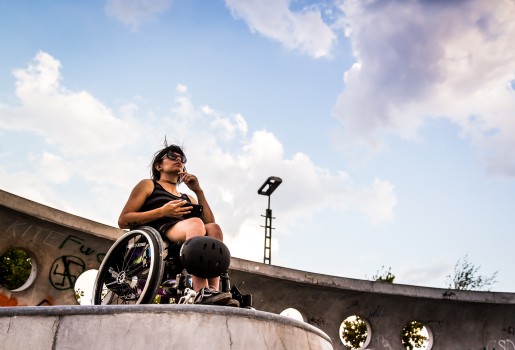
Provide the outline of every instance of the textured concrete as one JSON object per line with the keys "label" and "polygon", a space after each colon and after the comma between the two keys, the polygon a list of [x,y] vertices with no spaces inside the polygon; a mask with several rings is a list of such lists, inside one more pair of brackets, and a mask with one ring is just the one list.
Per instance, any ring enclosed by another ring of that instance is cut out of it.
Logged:
{"label": "textured concrete", "polygon": [[2,337],[0,349],[36,349],[40,350],[79,349],[154,349],[301,349],[324,350],[333,349],[329,337],[318,329],[303,322],[272,314],[259,311],[217,306],[177,305],[136,305],[132,306],[92,306],[0,308],[0,333]]}
{"label": "textured concrete", "polygon": [[0,287],[0,305],[6,304],[13,305],[48,305],[77,304],[73,287],[78,276],[86,270],[98,268],[105,254],[114,240],[123,234],[122,230],[98,223],[51,208],[42,205],[11,194],[0,190],[0,255],[12,248],[23,248],[32,258],[34,271],[31,282],[14,292],[9,291]]}
{"label": "textured concrete", "polygon": [[433,349],[456,350],[483,350],[504,349],[515,350],[515,294],[505,293],[453,291],[394,284],[385,284],[374,282],[340,278],[254,263],[242,264],[238,261],[233,263],[231,277],[246,292],[252,291],[256,307],[264,311],[278,313],[287,308],[294,308],[301,312],[306,322],[317,326],[332,338],[335,349],[346,349],[339,340],[338,331],[340,325],[345,318],[351,315],[359,315],[367,321],[371,329],[369,349],[387,349],[392,350],[403,349],[400,337],[402,328],[409,322],[415,320],[424,323],[432,334]]}
{"label": "textured concrete", "polygon": [[[403,325],[414,320],[424,323],[432,335],[433,349],[498,350],[502,349],[515,350],[515,293],[474,292],[381,283],[312,273],[233,258],[230,270],[231,282],[243,292],[253,294],[255,309],[277,314],[288,308],[295,308],[302,314],[305,322],[320,329],[330,337],[335,349],[346,349],[339,338],[339,327],[345,318],[352,315],[359,315],[367,321],[370,327],[368,349],[402,349],[400,336]],[[82,270],[98,267],[103,256],[114,240],[122,234],[121,230],[96,223],[32,202],[5,192],[0,191],[0,253],[11,248],[19,247],[28,251],[37,263],[37,270],[27,287],[16,291],[9,291],[0,287],[0,305],[70,305],[77,304],[74,297],[73,282]],[[46,322],[45,327],[51,327],[54,321]]]}

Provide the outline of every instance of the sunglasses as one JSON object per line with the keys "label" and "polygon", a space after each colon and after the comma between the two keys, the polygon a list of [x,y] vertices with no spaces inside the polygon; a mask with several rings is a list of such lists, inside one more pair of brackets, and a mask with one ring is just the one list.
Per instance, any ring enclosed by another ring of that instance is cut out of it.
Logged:
{"label": "sunglasses", "polygon": [[185,164],[186,164],[187,160],[187,158],[183,155],[177,153],[171,152],[169,152],[164,155],[163,156],[161,159],[164,159],[165,157],[173,161],[178,160],[182,163]]}

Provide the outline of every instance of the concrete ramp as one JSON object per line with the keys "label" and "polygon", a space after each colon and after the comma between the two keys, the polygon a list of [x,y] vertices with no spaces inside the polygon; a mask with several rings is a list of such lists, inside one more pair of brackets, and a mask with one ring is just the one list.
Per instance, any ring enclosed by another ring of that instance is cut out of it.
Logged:
{"label": "concrete ramp", "polygon": [[143,349],[147,350],[170,349],[277,349],[333,349],[331,340],[324,332],[306,323],[274,314],[260,311],[217,306],[181,305],[130,305],[126,306],[64,306],[42,307],[0,307],[0,349],[36,349],[40,350],[67,349]]}

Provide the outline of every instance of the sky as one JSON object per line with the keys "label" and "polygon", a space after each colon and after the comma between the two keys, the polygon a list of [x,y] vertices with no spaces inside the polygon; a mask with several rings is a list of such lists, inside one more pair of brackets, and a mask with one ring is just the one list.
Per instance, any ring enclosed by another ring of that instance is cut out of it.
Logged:
{"label": "sky", "polygon": [[467,256],[483,276],[499,271],[492,291],[515,292],[515,275],[511,272],[515,257],[515,35],[515,1],[470,0],[452,1],[395,0],[273,1],[245,0],[96,0],[77,2],[58,0],[34,1],[0,1],[0,189],[91,220],[114,226],[132,188],[143,178],[149,178],[151,157],[166,141],[183,146],[188,157],[187,170],[197,176],[224,234],[224,239],[235,257],[262,262],[264,253],[264,216],[269,200],[256,192],[269,176],[279,176],[283,181],[270,198],[273,213],[272,264],[304,271],[365,280],[391,268],[396,283],[445,288],[458,260]]}

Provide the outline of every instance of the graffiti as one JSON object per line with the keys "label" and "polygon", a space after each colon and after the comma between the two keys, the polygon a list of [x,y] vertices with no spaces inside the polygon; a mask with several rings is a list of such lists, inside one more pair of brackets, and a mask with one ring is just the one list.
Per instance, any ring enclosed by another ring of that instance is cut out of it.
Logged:
{"label": "graffiti", "polygon": [[486,350],[496,350],[494,349],[501,350],[515,350],[515,342],[511,340],[507,339],[505,340],[493,340],[489,341],[485,349]]}
{"label": "graffiti", "polygon": [[50,306],[54,305],[52,299],[52,297],[48,296],[47,298],[49,299],[44,299],[35,306]]}
{"label": "graffiti", "polygon": [[[67,235],[63,233],[47,229],[33,225],[18,219],[15,223],[11,224],[6,230],[6,235],[11,234],[13,238],[23,238],[32,241],[37,241],[49,246],[60,249],[67,248],[75,246],[81,254],[89,256],[95,252],[95,249],[85,245],[85,239],[72,235]],[[96,258],[97,262],[101,263],[106,253],[97,253]]]}
{"label": "graffiti", "polygon": [[373,311],[369,311],[368,318],[382,317],[381,316],[383,315],[383,311],[382,311],[380,306],[376,306],[376,307]]}
{"label": "graffiti", "polygon": [[445,291],[443,294],[442,294],[444,298],[451,299],[452,297],[457,298],[456,293],[450,290]]}
{"label": "graffiti", "polygon": [[388,341],[384,336],[378,334],[377,339],[382,345],[384,349],[386,349],[393,350]]}
{"label": "graffiti", "polygon": [[63,248],[67,242],[72,242],[80,245],[79,251],[83,254],[88,255],[92,254],[95,250],[88,247],[86,247],[82,244],[84,241],[84,239],[79,238],[75,236],[70,235],[64,239],[59,247],[59,250]]}
{"label": "graffiti", "polygon": [[97,259],[98,263],[100,263],[101,264],[106,254],[107,253],[101,253],[97,254]]}
{"label": "graffiti", "polygon": [[508,335],[513,336],[515,335],[515,328],[514,328],[510,326],[506,328],[501,329],[504,331],[508,334]]}
{"label": "graffiti", "polygon": [[18,220],[8,227],[6,231],[6,235],[11,234],[13,238],[24,238],[33,241],[39,241],[48,246],[56,247],[62,240],[65,235],[59,232],[42,228],[22,221]]}
{"label": "graffiti", "polygon": [[[79,249],[80,253],[84,254],[84,255],[88,256],[94,253],[96,251],[95,250],[89,247],[84,245],[83,243],[85,240],[81,238],[72,235],[68,235],[61,243],[58,248],[61,249],[65,247],[65,245],[71,246],[69,245],[71,244],[76,246],[80,245]],[[101,263],[106,253],[97,253],[96,258],[98,263]]]}
{"label": "graffiti", "polygon": [[3,307],[18,306],[18,301],[16,298],[12,298],[7,296],[3,294],[0,294],[0,306]]}
{"label": "graffiti", "polygon": [[84,261],[78,257],[72,256],[63,256],[55,260],[50,271],[49,278],[51,283],[56,289],[61,290],[65,290],[73,288],[75,284],[76,279],[84,272],[86,267]]}
{"label": "graffiti", "polygon": [[325,320],[319,317],[315,318],[316,317],[311,317],[308,322],[311,324],[314,324],[320,327],[324,325],[326,323]]}
{"label": "graffiti", "polygon": [[[18,299],[13,297],[9,297],[5,295],[0,293],[0,307],[7,307],[22,306],[26,306],[23,304],[19,304]],[[47,306],[51,306],[55,303],[53,303],[53,299],[51,296],[47,296],[47,299],[44,299],[35,306],[41,306],[45,305]]]}

